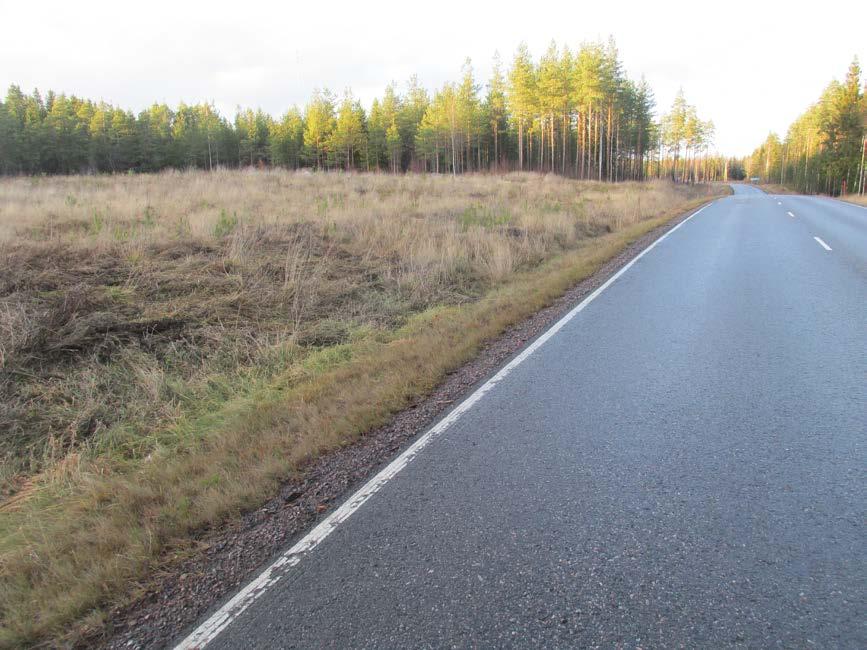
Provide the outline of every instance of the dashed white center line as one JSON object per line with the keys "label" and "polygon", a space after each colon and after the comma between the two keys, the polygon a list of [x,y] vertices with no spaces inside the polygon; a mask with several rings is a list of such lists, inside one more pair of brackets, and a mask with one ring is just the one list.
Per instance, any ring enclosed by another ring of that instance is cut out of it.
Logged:
{"label": "dashed white center line", "polygon": [[814,239],[827,251],[832,251],[832,248],[820,238],[814,235]]}
{"label": "dashed white center line", "polygon": [[793,218],[796,216],[790,211],[787,212],[787,215]]}

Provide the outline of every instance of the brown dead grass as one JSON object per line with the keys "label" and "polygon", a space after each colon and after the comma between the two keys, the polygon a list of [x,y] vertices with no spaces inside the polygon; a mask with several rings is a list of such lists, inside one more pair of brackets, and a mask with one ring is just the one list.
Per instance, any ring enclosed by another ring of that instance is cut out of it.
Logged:
{"label": "brown dead grass", "polygon": [[758,187],[767,193],[772,194],[789,195],[799,193],[784,185],[770,183],[766,183],[755,186]]}
{"label": "brown dead grass", "polygon": [[[790,195],[799,194],[799,192],[786,186],[778,184],[762,184],[757,186],[768,193],[773,194]],[[837,197],[839,200],[859,205],[867,205],[867,195],[848,194]]]}
{"label": "brown dead grass", "polygon": [[841,197],[840,196],[841,200],[863,206],[867,206],[867,194],[857,195],[859,194],[849,194]]}
{"label": "brown dead grass", "polygon": [[0,188],[0,416],[10,427],[0,442],[5,500],[0,527],[2,642],[12,645],[77,633],[100,622],[100,608],[128,594],[129,585],[173,549],[182,548],[192,533],[262,502],[280,482],[313,457],[352,440],[433,387],[449,371],[469,359],[482,342],[547,304],[641,234],[721,190],[660,184],[600,185],[532,175],[446,177],[291,174],[275,172],[170,173],[151,176],[2,180]]}

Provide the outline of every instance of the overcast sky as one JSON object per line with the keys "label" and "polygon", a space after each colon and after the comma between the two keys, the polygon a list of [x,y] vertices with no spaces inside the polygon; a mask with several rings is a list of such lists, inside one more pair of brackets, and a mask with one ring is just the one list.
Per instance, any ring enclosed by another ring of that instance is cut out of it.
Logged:
{"label": "overcast sky", "polygon": [[150,0],[135,2],[40,3],[0,0],[0,85],[18,84],[27,92],[37,87],[105,100],[138,111],[156,100],[169,103],[211,101],[230,118],[237,105],[259,107],[278,117],[291,104],[303,104],[315,87],[327,87],[339,93],[348,87],[367,105],[393,79],[401,86],[413,72],[429,90],[458,77],[465,57],[471,57],[479,78],[486,79],[496,50],[507,64],[522,40],[537,58],[552,40],[574,47],[586,40],[615,38],[628,74],[637,80],[643,73],[655,91],[659,111],[665,111],[680,86],[704,119],[713,119],[717,127],[716,145],[719,151],[737,156],[750,152],[772,129],[783,133],[790,122],[814,100],[833,77],[842,78],[854,54],[867,64],[867,0],[830,0],[801,9],[798,2],[580,2],[425,2],[364,0],[360,2],[194,2]]}

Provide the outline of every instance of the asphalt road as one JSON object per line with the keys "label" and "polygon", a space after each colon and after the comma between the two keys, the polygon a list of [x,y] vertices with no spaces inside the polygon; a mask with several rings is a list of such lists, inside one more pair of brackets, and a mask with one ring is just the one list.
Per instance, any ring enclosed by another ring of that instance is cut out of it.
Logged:
{"label": "asphalt road", "polygon": [[865,469],[867,439],[867,210],[825,199],[768,195],[739,185],[735,195],[715,202],[657,245],[485,395],[364,504],[242,612],[234,611],[208,647],[681,647],[867,647],[867,569]]}

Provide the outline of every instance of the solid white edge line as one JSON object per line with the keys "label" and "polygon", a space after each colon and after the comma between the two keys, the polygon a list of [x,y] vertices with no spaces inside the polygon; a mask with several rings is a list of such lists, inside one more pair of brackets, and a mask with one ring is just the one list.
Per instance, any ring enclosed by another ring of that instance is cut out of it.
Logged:
{"label": "solid white edge line", "polygon": [[849,207],[854,207],[859,208],[863,210],[867,210],[867,206],[856,203],[846,200],[833,197],[821,197]]}
{"label": "solid white edge line", "polygon": [[787,212],[787,215],[793,218],[796,216],[790,211]]}
{"label": "solid white edge line", "polygon": [[863,210],[867,210],[867,205],[863,205],[839,198],[821,195],[809,194],[811,195],[797,195],[797,198],[802,199],[816,199],[835,203],[843,206],[859,208]]}
{"label": "solid white edge line", "polygon": [[832,248],[820,238],[818,236],[814,236],[814,239],[827,251],[832,251]]}
{"label": "solid white edge line", "polygon": [[347,519],[406,466],[439,435],[454,423],[477,402],[547,341],[659,243],[716,201],[712,201],[698,210],[663,234],[589,295],[441,420],[425,433],[287,551],[283,554],[201,624],[182,641],[175,646],[175,650],[191,650],[201,648],[210,642],[269,588],[277,582],[308,553],[318,546],[337,526]]}

